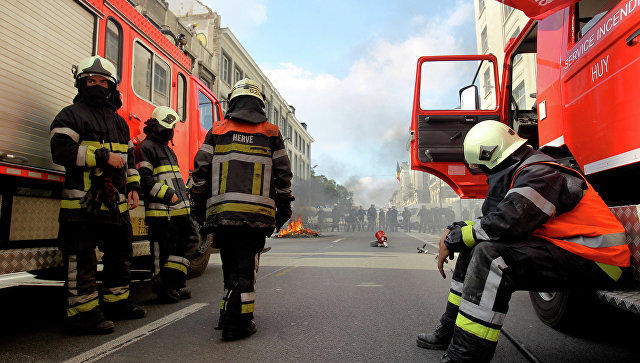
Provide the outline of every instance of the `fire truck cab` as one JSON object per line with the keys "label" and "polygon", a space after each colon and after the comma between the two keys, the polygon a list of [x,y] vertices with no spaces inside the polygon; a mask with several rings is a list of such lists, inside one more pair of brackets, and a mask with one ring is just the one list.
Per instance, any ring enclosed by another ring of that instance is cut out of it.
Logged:
{"label": "fire truck cab", "polygon": [[[77,91],[73,85],[72,66],[83,58],[96,54],[109,59],[117,67],[123,106],[118,112],[128,123],[133,143],[144,139],[143,126],[156,106],[171,106],[183,119],[176,126],[173,142],[182,177],[186,181],[192,168],[192,161],[211,125],[222,117],[220,104],[209,88],[191,73],[190,59],[166,36],[125,0],[44,0],[38,1],[0,1],[0,15],[4,25],[0,27],[0,37],[4,40],[0,54],[0,103],[4,111],[0,131],[0,274],[58,267],[61,260],[57,245],[59,199],[64,175],[63,168],[52,162],[49,144],[49,125],[59,111],[71,103]],[[143,207],[131,212],[135,238],[134,256],[149,254]]]}
{"label": "fire truck cab", "polygon": [[[462,145],[465,135],[472,126],[483,120],[497,120],[510,126],[534,148],[541,148],[564,164],[582,172],[625,227],[632,254],[632,266],[636,282],[640,280],[640,238],[638,209],[640,202],[640,190],[635,186],[640,170],[640,110],[637,105],[640,94],[640,2],[636,0],[585,0],[578,2],[564,1],[571,4],[539,20],[531,19],[520,33],[509,41],[505,49],[504,64],[497,64],[497,58],[491,54],[479,55],[429,56],[418,59],[411,126],[411,167],[440,177],[462,198],[484,198],[487,189],[486,178],[479,170],[471,170],[464,162]],[[570,302],[570,293],[530,293],[539,318],[549,325],[557,326],[564,322],[566,307]],[[537,92],[528,96],[513,87],[514,65],[524,58],[532,59],[536,67]],[[597,292],[598,298],[639,314],[638,288],[623,292]],[[502,81],[498,75],[498,67],[502,67]],[[531,8],[533,2],[520,0]],[[511,0],[511,6],[519,2]]]}

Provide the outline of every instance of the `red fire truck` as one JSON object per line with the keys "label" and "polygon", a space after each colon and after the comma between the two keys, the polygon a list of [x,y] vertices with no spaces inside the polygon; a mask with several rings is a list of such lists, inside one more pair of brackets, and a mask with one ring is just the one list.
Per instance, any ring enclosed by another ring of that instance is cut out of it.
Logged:
{"label": "red fire truck", "polygon": [[[76,93],[71,68],[82,58],[97,54],[111,60],[118,70],[123,106],[118,112],[128,122],[132,140],[136,143],[143,139],[142,125],[156,106],[171,106],[183,119],[175,128],[174,147],[183,179],[188,179],[193,159],[211,125],[222,116],[219,102],[208,87],[192,74],[190,60],[175,44],[125,0],[17,0],[0,2],[0,36],[3,40],[0,50],[0,104],[3,110],[0,131],[0,274],[48,269],[60,266],[61,258],[57,245],[59,201],[64,173],[62,168],[52,162],[49,144],[49,125],[57,113],[71,102]],[[144,210],[139,207],[131,215],[135,235],[134,256],[149,255],[149,245],[145,238]],[[208,253],[200,261],[193,261],[194,274],[203,271],[208,261]]]}
{"label": "red fire truck", "polygon": [[[603,301],[636,313],[640,313],[640,217],[640,189],[636,186],[640,171],[640,110],[636,106],[640,91],[640,2],[636,0],[543,0],[502,0],[506,4],[519,8],[532,18],[506,46],[503,65],[498,65],[495,55],[426,56],[418,59],[411,127],[411,169],[424,171],[435,175],[444,181],[462,198],[485,198],[487,187],[485,176],[464,165],[462,143],[468,130],[482,120],[498,120],[510,126],[536,148],[541,147],[563,163],[582,172],[625,227],[632,256],[632,265],[635,285],[624,291],[599,291],[595,294]],[[559,326],[570,321],[572,304],[581,302],[575,293],[531,293],[531,299],[541,320],[551,326]],[[513,81],[522,75],[516,70],[521,62],[529,62],[536,67],[537,92],[527,96]],[[502,82],[498,75],[498,66],[502,66]]]}

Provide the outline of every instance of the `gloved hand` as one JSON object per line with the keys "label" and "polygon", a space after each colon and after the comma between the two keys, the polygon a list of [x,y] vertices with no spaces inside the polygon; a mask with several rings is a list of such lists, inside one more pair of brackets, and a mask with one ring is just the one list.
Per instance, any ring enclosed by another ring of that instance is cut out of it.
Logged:
{"label": "gloved hand", "polygon": [[[464,241],[463,233],[461,228],[453,228],[445,238],[444,242],[449,251],[454,252],[458,252],[467,251],[471,249],[475,245],[475,241]],[[469,226],[465,226],[465,228],[472,228]],[[474,237],[471,235],[471,240]],[[474,232],[468,231],[472,234]],[[468,245],[471,244],[471,246]]]}
{"label": "gloved hand", "polygon": [[290,219],[292,214],[291,203],[295,198],[290,194],[281,194],[276,196],[275,200],[276,202],[276,212],[275,216],[276,224],[276,230],[280,230],[285,223]]}
{"label": "gloved hand", "polygon": [[193,218],[199,225],[204,225],[206,218],[206,201],[204,195],[200,194],[196,194],[192,189],[190,194],[191,200],[191,214]]}

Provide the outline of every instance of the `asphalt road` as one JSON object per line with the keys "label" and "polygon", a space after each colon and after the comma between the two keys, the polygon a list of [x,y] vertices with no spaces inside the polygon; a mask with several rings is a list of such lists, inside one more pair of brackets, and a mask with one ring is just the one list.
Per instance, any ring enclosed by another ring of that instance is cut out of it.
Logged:
{"label": "asphalt road", "polygon": [[[30,286],[0,289],[0,303],[2,307],[2,329],[0,333],[0,361],[78,361],[99,359],[106,361],[383,361],[438,361],[443,352],[420,349],[415,344],[416,333],[433,329],[444,308],[450,281],[440,278],[433,255],[416,253],[416,247],[425,241],[435,245],[438,237],[424,234],[390,233],[390,248],[371,248],[368,243],[374,239],[371,233],[328,233],[316,239],[267,239],[272,250],[262,256],[257,286],[256,321],[258,332],[250,338],[230,343],[221,341],[219,331],[215,331],[219,303],[223,288],[219,256],[214,254],[204,275],[188,282],[193,291],[193,298],[174,305],[156,305],[147,284],[135,284],[132,289],[136,300],[147,308],[148,315],[145,319],[116,323],[116,333],[105,336],[67,337],[61,331],[63,290],[59,287]],[[570,334],[560,333],[542,324],[536,317],[526,292],[514,293],[504,328],[542,362],[638,361],[640,354],[637,331],[640,317],[610,309],[598,309],[585,319],[585,325]],[[494,362],[527,362],[512,342],[501,336]]]}

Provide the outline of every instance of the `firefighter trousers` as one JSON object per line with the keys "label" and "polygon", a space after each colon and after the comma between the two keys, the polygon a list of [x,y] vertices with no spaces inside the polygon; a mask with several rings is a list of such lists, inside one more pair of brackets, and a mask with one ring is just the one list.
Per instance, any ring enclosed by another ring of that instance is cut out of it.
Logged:
{"label": "firefighter trousers", "polygon": [[224,330],[245,329],[252,320],[255,304],[255,285],[259,264],[260,254],[265,244],[265,234],[262,230],[245,227],[229,228],[214,229],[214,238],[217,242],[220,249],[220,255],[222,263],[225,290],[222,300],[220,310],[219,328]]}
{"label": "firefighter trousers", "polygon": [[153,272],[154,276],[159,276],[166,287],[173,289],[178,289],[186,286],[186,278],[189,266],[191,256],[197,247],[197,238],[193,238],[195,233],[193,224],[188,216],[180,216],[169,218],[147,218],[146,221],[149,227],[149,235],[151,242],[151,250],[154,261],[154,267]]}
{"label": "firefighter trousers", "polygon": [[519,290],[552,292],[573,289],[604,288],[615,286],[615,281],[594,262],[566,251],[542,239],[532,237],[523,241],[514,243],[496,242],[481,242],[470,251],[459,254],[454,271],[446,309],[440,321],[445,328],[453,330],[453,337],[446,354],[455,361],[489,362],[493,357],[502,325],[508,310],[509,301],[513,292]]}
{"label": "firefighter trousers", "polygon": [[96,281],[97,265],[96,246],[103,252],[102,261],[103,267],[102,304],[121,304],[128,303],[130,278],[130,262],[132,255],[132,228],[128,219],[121,224],[104,223],[96,221],[86,223],[68,222],[61,222],[59,236],[66,274],[65,280],[66,300],[66,312],[67,322],[72,325],[85,326],[91,326],[104,319],[100,304]]}

